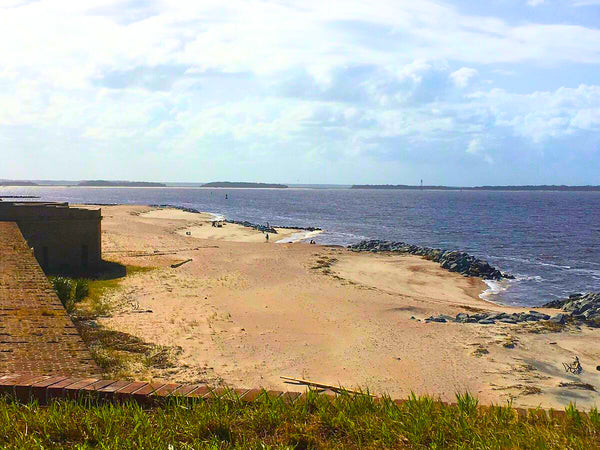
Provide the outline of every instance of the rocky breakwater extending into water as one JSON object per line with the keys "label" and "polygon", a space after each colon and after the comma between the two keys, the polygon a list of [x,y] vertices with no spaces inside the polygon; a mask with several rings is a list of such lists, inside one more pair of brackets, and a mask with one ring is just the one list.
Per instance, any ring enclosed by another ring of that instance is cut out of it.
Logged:
{"label": "rocky breakwater extending into water", "polygon": [[225,222],[228,223],[240,225],[260,231],[266,233],[277,234],[276,228],[285,229],[294,229],[306,231],[321,231],[321,228],[315,227],[286,226],[268,226],[260,224],[255,224],[248,221],[239,221],[227,219]]}
{"label": "rocky breakwater extending into water", "polygon": [[510,314],[502,312],[484,312],[473,314],[459,313],[454,317],[446,315],[431,316],[423,320],[426,322],[435,322],[444,323],[448,322],[463,323],[472,323],[484,325],[499,323],[515,324],[525,322],[549,321],[561,325],[571,324],[578,325],[587,325],[591,327],[600,328],[600,293],[588,293],[586,294],[573,294],[566,299],[551,301],[541,306],[545,308],[561,309],[563,312],[552,316],[538,311],[534,311],[515,313]]}
{"label": "rocky breakwater extending into water", "polygon": [[597,293],[575,294],[570,295],[568,299],[551,301],[543,305],[543,307],[550,308],[557,308],[564,311],[564,316],[569,318],[576,323],[583,323],[595,327],[600,327],[600,292]]}
{"label": "rocky breakwater extending into water", "polygon": [[402,253],[421,256],[428,260],[439,263],[441,267],[452,272],[456,272],[466,276],[478,277],[490,280],[513,279],[513,276],[502,272],[485,261],[468,254],[464,252],[439,249],[435,248],[423,247],[402,242],[393,242],[377,240],[364,241],[348,246],[349,250],[360,252],[389,252]]}
{"label": "rocky breakwater extending into water", "polygon": [[[263,232],[274,234],[278,234],[275,228],[286,229],[294,229],[306,231],[322,231],[322,229],[318,227],[285,226],[276,225],[276,226],[257,224],[247,221],[238,221],[229,219],[225,219],[223,222],[240,225]],[[151,204],[150,207],[163,208],[171,208],[180,210],[186,212],[201,214],[199,210],[192,208],[169,204]]]}

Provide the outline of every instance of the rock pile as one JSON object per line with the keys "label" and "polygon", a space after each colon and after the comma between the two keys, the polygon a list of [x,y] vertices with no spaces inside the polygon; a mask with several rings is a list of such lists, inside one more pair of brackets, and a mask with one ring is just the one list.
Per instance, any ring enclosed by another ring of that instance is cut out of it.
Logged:
{"label": "rock pile", "polygon": [[228,219],[224,221],[227,223],[235,224],[254,229],[259,231],[273,234],[277,234],[277,231],[271,226],[267,226],[259,224],[255,224],[247,221],[238,221]]}
{"label": "rock pile", "polygon": [[468,276],[479,277],[484,279],[499,280],[504,278],[513,279],[513,276],[502,272],[492,266],[486,261],[477,258],[464,252],[445,250],[434,248],[422,247],[401,242],[393,242],[377,240],[370,240],[347,246],[353,251],[387,252],[406,253],[414,255],[422,256],[426,259],[431,260],[440,264],[442,268]]}
{"label": "rock pile", "polygon": [[568,299],[551,301],[543,305],[543,307],[562,309],[575,323],[584,323],[591,326],[600,327],[600,293],[589,293],[583,294],[571,294]]}
{"label": "rock pile", "polygon": [[295,229],[309,231],[321,231],[321,228],[315,227],[286,226],[267,226],[259,224],[255,224],[247,221],[237,221],[228,219],[224,221],[228,223],[236,224],[255,229],[259,231],[265,232],[273,234],[278,234],[275,228],[288,229]]}
{"label": "rock pile", "polygon": [[187,212],[194,213],[202,213],[198,210],[193,208],[189,208],[175,205],[167,204],[151,204],[150,207],[161,208],[171,208],[176,209]]}
{"label": "rock pile", "polygon": [[553,316],[536,311],[523,312],[510,314],[501,312],[479,313],[473,314],[459,313],[454,317],[442,314],[424,319],[425,322],[434,322],[447,323],[445,322],[488,324],[503,323],[513,324],[525,322],[549,321],[563,325],[568,322],[579,325],[584,324],[593,327],[600,327],[600,293],[589,293],[585,294],[573,294],[566,299],[551,301],[541,306],[547,308],[562,309],[563,313],[559,313]]}
{"label": "rock pile", "polygon": [[423,320],[426,322],[438,322],[443,323],[447,322],[464,323],[474,323],[484,325],[499,323],[515,324],[525,322],[551,321],[560,324],[565,324],[567,320],[567,314],[559,314],[552,316],[536,311],[514,313],[510,314],[502,312],[479,313],[473,314],[459,313],[454,317],[446,315],[431,316]]}
{"label": "rock pile", "polygon": [[300,230],[313,232],[314,231],[322,231],[322,228],[316,227],[311,227],[291,226],[276,226],[276,228],[287,229],[295,229]]}

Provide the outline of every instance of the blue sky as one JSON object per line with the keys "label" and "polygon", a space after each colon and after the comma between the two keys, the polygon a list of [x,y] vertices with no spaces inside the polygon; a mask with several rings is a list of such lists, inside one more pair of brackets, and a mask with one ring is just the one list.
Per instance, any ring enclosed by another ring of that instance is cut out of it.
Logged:
{"label": "blue sky", "polygon": [[295,183],[378,183],[472,185],[493,184],[600,184],[600,0],[373,1],[217,1],[177,2],[146,0],[73,2],[69,0],[40,1],[0,0],[0,179],[116,179],[174,181],[232,180]]}

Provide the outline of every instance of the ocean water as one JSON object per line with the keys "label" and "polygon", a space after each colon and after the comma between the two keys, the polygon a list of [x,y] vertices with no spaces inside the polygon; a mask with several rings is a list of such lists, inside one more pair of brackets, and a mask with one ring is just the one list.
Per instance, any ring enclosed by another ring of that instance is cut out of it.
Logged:
{"label": "ocean water", "polygon": [[219,214],[231,219],[291,226],[317,226],[326,230],[315,238],[318,243],[345,245],[365,239],[395,240],[434,247],[463,250],[487,260],[501,270],[515,275],[517,280],[491,284],[485,298],[499,303],[533,306],[577,292],[600,291],[600,192],[514,192],[492,191],[411,191],[389,190],[313,189],[260,190],[246,189],[146,188],[10,187],[0,189],[0,195],[39,195],[42,200],[78,203],[171,204]]}

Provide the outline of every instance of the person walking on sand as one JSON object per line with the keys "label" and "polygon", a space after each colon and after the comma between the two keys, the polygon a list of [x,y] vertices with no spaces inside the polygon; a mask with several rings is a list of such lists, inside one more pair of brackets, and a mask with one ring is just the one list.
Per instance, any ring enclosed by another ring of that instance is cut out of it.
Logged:
{"label": "person walking on sand", "polygon": [[267,239],[264,241],[268,243],[269,241],[269,235],[267,232],[265,235],[265,239]]}

